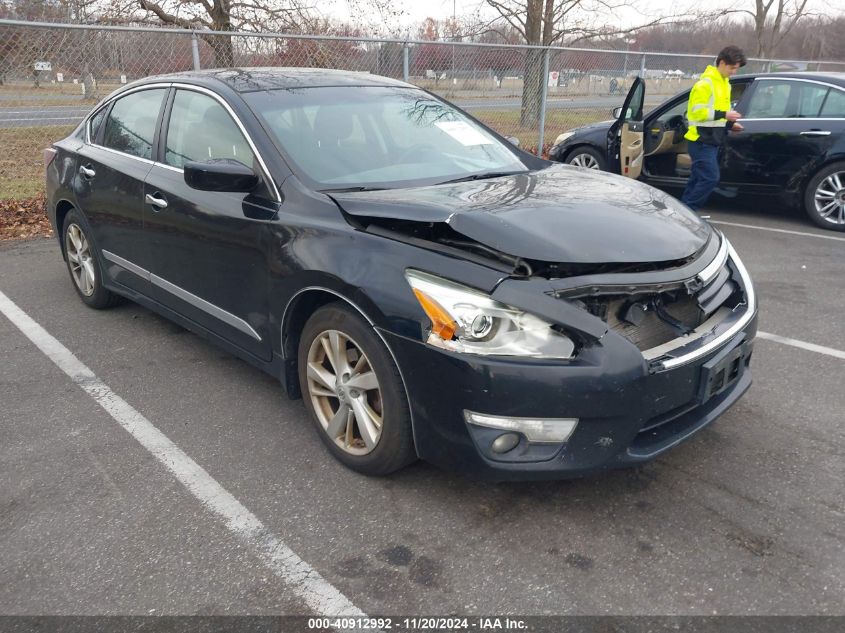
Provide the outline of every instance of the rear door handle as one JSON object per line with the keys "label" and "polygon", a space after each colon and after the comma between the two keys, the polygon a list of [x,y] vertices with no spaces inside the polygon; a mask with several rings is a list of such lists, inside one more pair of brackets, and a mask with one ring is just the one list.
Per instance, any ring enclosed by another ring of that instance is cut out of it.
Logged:
{"label": "rear door handle", "polygon": [[84,177],[88,178],[92,178],[96,176],[96,171],[85,166],[80,166],[79,171]]}
{"label": "rear door handle", "polygon": [[829,136],[832,132],[828,130],[822,130],[814,129],[812,130],[804,131],[799,134],[806,136]]}
{"label": "rear door handle", "polygon": [[146,194],[145,199],[146,203],[159,208],[160,209],[165,209],[168,205],[167,201],[163,198],[159,198],[150,194]]}

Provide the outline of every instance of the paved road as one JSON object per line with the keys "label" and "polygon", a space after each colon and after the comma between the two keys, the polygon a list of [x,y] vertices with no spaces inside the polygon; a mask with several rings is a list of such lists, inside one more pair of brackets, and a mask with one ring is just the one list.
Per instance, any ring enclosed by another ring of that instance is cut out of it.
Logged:
{"label": "paved road", "polygon": [[[58,125],[75,125],[92,109],[95,104],[88,102],[79,105],[59,106],[34,106],[0,107],[0,128]],[[549,99],[548,104],[549,109],[606,109],[609,113],[612,108],[622,104],[624,96],[600,97],[565,99]],[[520,98],[505,99],[501,98],[488,99],[455,100],[456,104],[468,111],[477,110],[511,110],[520,108]],[[661,97],[652,102],[647,101],[647,105],[655,105],[661,102]]]}
{"label": "paved road", "polygon": [[[350,473],[329,457],[307,420],[301,402],[288,402],[276,381],[173,324],[131,303],[106,312],[89,311],[75,296],[53,240],[0,245],[0,290],[62,343],[118,395],[139,412],[334,587],[367,614],[845,614],[845,499],[844,360],[760,338],[752,361],[756,384],[725,417],[669,454],[641,468],[576,481],[526,484],[492,484],[463,479],[419,463],[389,478],[371,479]],[[0,314],[0,481],[0,613],[109,614],[232,614],[309,613],[292,584],[271,571],[259,552],[233,536],[233,528],[200,502],[156,459]],[[845,237],[814,229],[797,216],[718,208],[711,212],[749,266],[761,298],[760,330],[845,351],[841,314],[845,308]]]}

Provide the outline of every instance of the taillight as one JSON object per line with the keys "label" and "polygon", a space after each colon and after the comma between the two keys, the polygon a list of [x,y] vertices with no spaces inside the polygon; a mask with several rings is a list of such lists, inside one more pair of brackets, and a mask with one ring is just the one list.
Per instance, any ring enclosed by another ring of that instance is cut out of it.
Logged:
{"label": "taillight", "polygon": [[58,153],[56,149],[51,147],[52,148],[45,148],[43,151],[43,158],[45,170],[50,165],[55,158]]}

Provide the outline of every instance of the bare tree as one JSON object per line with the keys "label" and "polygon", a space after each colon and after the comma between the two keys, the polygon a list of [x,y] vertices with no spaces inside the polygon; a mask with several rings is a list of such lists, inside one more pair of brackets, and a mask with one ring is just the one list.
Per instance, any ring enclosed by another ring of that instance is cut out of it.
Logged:
{"label": "bare tree", "polygon": [[[525,44],[542,47],[547,47],[565,40],[568,45],[591,39],[629,33],[646,27],[676,19],[678,16],[665,16],[631,28],[610,28],[601,18],[608,18],[624,7],[633,7],[633,0],[485,0],[485,4],[497,11],[498,17],[487,26],[489,30],[501,32],[501,26],[505,25],[518,33]],[[520,119],[522,127],[534,126],[539,121],[540,103],[539,96],[546,78],[542,76],[543,54],[542,49],[528,49],[525,56],[525,67]],[[502,33],[502,37],[507,37],[507,33]]]}
{"label": "bare tree", "polygon": [[754,0],[754,9],[732,9],[725,12],[745,14],[751,17],[753,21],[756,46],[755,56],[768,58],[773,55],[777,48],[799,21],[813,14],[808,8],[808,0]]}
{"label": "bare tree", "polygon": [[201,35],[214,51],[215,65],[219,67],[231,67],[235,59],[232,36],[214,34],[231,32],[236,30],[245,32],[266,31],[307,32],[319,22],[306,0],[114,0],[104,16],[104,20],[123,22],[157,22],[163,24],[202,31]]}

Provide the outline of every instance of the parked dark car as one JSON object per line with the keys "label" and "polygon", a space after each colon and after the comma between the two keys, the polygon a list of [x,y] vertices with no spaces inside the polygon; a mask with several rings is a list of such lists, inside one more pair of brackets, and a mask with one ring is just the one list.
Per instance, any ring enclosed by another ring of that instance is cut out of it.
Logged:
{"label": "parked dark car", "polygon": [[[822,228],[845,232],[845,73],[800,72],[736,76],[731,79],[733,107],[743,114],[743,132],[730,132],[726,145],[720,151],[721,184],[717,192],[730,196],[741,194],[777,198],[804,209],[812,221]],[[559,135],[550,153],[551,160],[632,176],[654,186],[677,191],[685,185],[690,172],[690,159],[687,150],[685,117],[689,90],[676,95],[642,117],[643,81],[637,78],[626,101],[631,104],[615,112],[617,119],[574,129]],[[642,136],[629,165],[624,164],[625,157],[620,155],[620,126],[625,118],[630,121],[642,121]]]}
{"label": "parked dark car", "polygon": [[750,276],[725,237],[665,193],[629,179],[555,164],[527,154],[446,102],[405,83],[366,74],[306,69],[243,69],[167,75],[139,81],[111,95],[68,137],[46,151],[49,214],[77,293],[86,305],[102,309],[125,297],[167,317],[279,378],[291,397],[302,397],[321,439],[338,460],[361,473],[387,474],[418,458],[493,479],[563,477],[644,462],[679,443],[721,415],[751,384],[749,364],[756,327],[756,304]]}

